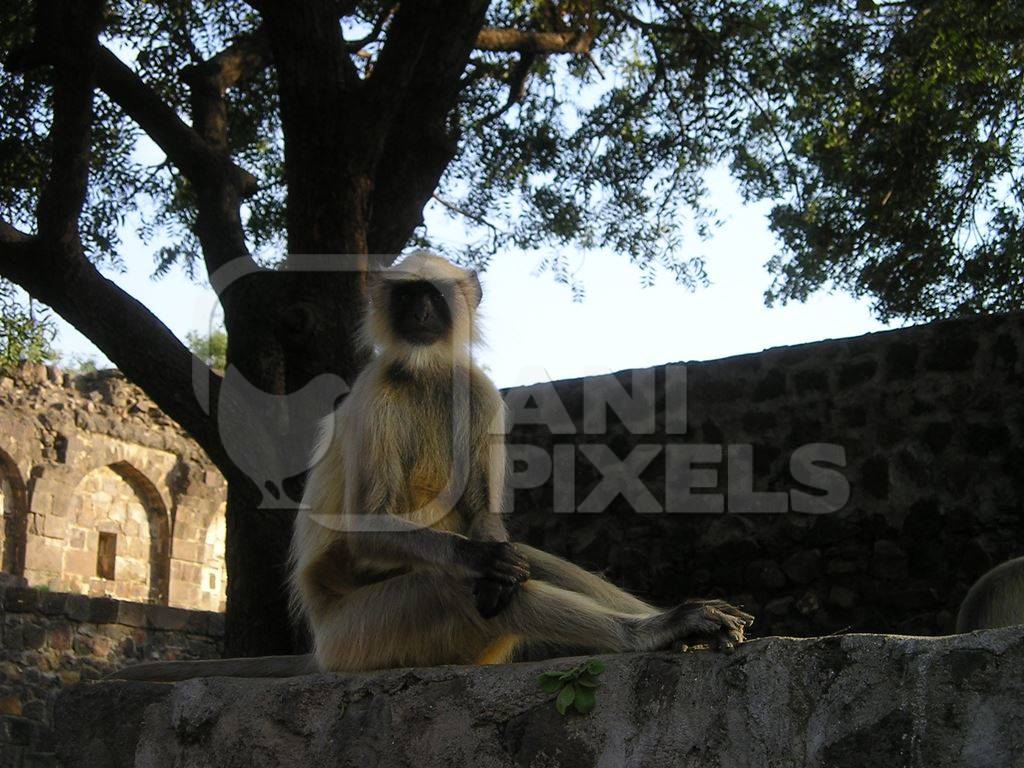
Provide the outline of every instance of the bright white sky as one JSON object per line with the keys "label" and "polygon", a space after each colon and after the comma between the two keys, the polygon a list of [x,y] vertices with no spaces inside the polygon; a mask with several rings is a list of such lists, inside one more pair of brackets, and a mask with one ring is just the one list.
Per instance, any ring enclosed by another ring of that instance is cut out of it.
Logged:
{"label": "bright white sky", "polygon": [[[510,253],[496,257],[483,277],[486,349],[479,356],[499,386],[510,386],[686,360],[712,359],[795,343],[862,334],[886,327],[872,318],[866,301],[856,301],[844,294],[818,294],[805,303],[767,309],[762,295],[772,280],[763,266],[777,249],[765,217],[769,205],[744,206],[725,171],[710,175],[711,201],[726,222],[707,243],[692,238],[683,245],[704,254],[712,285],[692,293],[663,274],[653,287],[641,287],[639,271],[624,257],[605,252],[578,253],[573,258],[586,290],[586,299],[574,304],[567,287],[555,283],[550,274],[534,275],[540,258],[537,254]],[[215,302],[209,286],[193,284],[179,271],[159,280],[151,279],[153,249],[142,245],[126,230],[123,252],[128,273],[108,275],[147,306],[181,338],[192,328],[206,332]],[[106,360],[81,334],[62,321],[56,345],[64,356],[77,355]],[[465,238],[459,224],[431,214],[428,218],[431,235],[453,243]]]}

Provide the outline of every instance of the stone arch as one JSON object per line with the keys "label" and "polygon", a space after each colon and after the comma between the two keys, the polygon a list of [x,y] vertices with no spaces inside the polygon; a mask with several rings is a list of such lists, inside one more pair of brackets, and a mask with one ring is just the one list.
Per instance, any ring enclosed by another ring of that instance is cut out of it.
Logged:
{"label": "stone arch", "polygon": [[88,451],[80,447],[74,463],[74,471],[84,477],[89,473],[105,467],[126,466],[140,478],[142,484],[159,497],[163,508],[170,510],[173,505],[173,497],[168,482],[179,460],[177,456],[167,451],[126,442],[103,435],[91,435]]}
{"label": "stone arch", "polygon": [[[95,594],[108,594],[122,599],[167,604],[170,574],[170,522],[167,507],[155,484],[144,473],[126,461],[116,461],[87,472],[77,485],[70,499],[62,578],[73,591]],[[114,580],[105,579],[96,574],[100,534],[112,534],[117,537]]]}
{"label": "stone arch", "polygon": [[28,516],[27,489],[15,462],[6,452],[0,449],[0,557],[0,570],[17,575],[23,575],[25,562],[25,552],[27,540],[27,522]]}

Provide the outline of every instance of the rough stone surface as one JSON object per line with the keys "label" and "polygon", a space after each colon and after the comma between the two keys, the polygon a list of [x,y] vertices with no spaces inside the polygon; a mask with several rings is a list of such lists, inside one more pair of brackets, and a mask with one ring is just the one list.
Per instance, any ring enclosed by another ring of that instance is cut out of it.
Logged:
{"label": "rough stone surface", "polygon": [[201,679],[175,685],[106,682],[76,687],[62,694],[57,706],[56,747],[64,768],[220,768],[336,766],[430,768],[434,766],[624,766],[737,767],[793,766],[855,768],[866,766],[1017,766],[1024,756],[1024,629],[1015,628],[943,638],[855,635],[808,639],[766,638],[749,643],[730,656],[704,651],[608,656],[592,714],[560,716],[536,682],[540,671],[571,666],[570,660],[508,666],[407,669],[360,675],[314,675],[286,680]]}

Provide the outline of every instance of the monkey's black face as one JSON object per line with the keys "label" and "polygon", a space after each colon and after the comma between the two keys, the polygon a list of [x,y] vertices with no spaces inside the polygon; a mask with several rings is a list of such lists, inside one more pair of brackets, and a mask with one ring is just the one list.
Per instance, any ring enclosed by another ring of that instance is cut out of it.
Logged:
{"label": "monkey's black face", "polygon": [[404,340],[417,345],[429,345],[441,339],[450,329],[452,321],[450,305],[444,292],[445,286],[438,286],[428,281],[397,282],[392,288],[390,295],[390,314],[395,333]]}

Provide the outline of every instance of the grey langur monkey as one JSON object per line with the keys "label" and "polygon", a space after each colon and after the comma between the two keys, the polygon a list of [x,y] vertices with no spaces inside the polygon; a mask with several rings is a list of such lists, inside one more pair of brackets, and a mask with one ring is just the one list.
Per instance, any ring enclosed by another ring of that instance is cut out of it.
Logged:
{"label": "grey langur monkey", "polygon": [[960,606],[956,623],[956,633],[963,633],[981,629],[986,629],[1024,624],[1024,556],[1000,564],[983,574],[971,587]]}
{"label": "grey langur monkey", "polygon": [[562,651],[617,652],[665,649],[680,641],[704,640],[724,649],[741,642],[754,617],[721,600],[691,600],[667,611],[655,608],[580,567],[526,545],[510,543],[501,515],[505,487],[504,406],[495,386],[472,360],[471,351],[478,334],[476,315],[482,292],[476,275],[428,252],[415,252],[394,268],[372,276],[363,338],[377,352],[326,426],[295,525],[291,547],[290,588],[294,613],[308,624],[313,640],[313,656],[144,664],[121,671],[117,677],[180,679],[201,675],[276,676],[315,671],[349,671],[408,666],[496,663]]}

